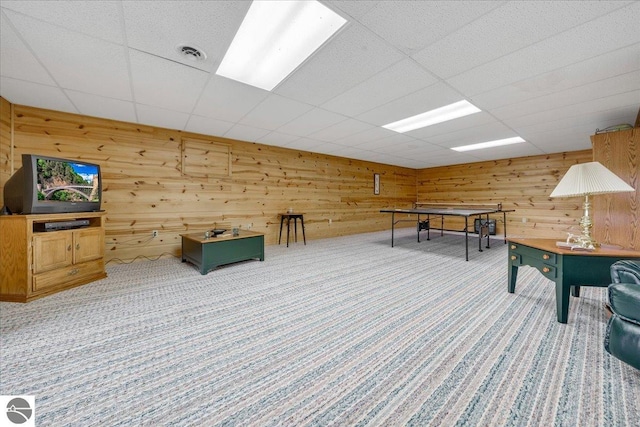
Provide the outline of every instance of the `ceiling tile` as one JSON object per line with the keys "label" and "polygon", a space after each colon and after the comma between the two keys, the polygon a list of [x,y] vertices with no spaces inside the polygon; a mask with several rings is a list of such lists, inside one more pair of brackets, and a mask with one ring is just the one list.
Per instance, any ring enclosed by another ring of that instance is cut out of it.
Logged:
{"label": "ceiling tile", "polygon": [[275,130],[295,119],[313,108],[312,106],[274,94],[270,94],[267,98],[258,105],[243,118],[238,122],[241,124],[258,127],[262,129]]}
{"label": "ceiling tile", "polygon": [[302,136],[306,136],[319,131],[339,122],[346,120],[346,117],[320,108],[314,108],[279,128],[278,131],[283,133]]}
{"label": "ceiling tile", "polygon": [[543,73],[600,55],[610,50],[640,42],[640,32],[637,24],[640,20],[640,2],[635,2],[623,8],[530,46],[470,70],[447,80],[452,86],[468,96],[472,96]]}
{"label": "ceiling tile", "polygon": [[195,115],[191,115],[188,120],[185,130],[191,132],[212,136],[224,135],[228,131],[229,131],[234,124],[229,122],[212,118]]}
{"label": "ceiling tile", "polygon": [[192,112],[199,97],[202,92],[209,77],[209,73],[138,51],[130,50],[130,55],[132,83],[136,101],[148,105],[188,113]]}
{"label": "ceiling tile", "polygon": [[[220,62],[250,6],[250,2],[238,1],[122,1],[129,46],[136,49],[212,72],[216,70]],[[176,49],[179,44],[186,44],[203,50],[207,56],[205,61],[195,63],[179,54]]]}
{"label": "ceiling tile", "polygon": [[497,1],[381,1],[368,13],[362,18],[361,22],[390,43],[408,54],[414,53],[497,7],[503,2]]}
{"label": "ceiling tile", "polygon": [[147,125],[170,129],[184,130],[189,116],[188,114],[182,112],[140,104],[136,104],[136,109],[139,123]]}
{"label": "ceiling tile", "polygon": [[12,26],[3,14],[0,17],[0,49],[2,52],[2,61],[0,61],[0,74],[4,77],[9,77],[47,85],[54,87],[55,83],[42,65],[37,60],[26,46],[13,30]]}
{"label": "ceiling tile", "polygon": [[11,13],[10,18],[19,33],[33,51],[38,59],[43,64],[59,85],[63,88],[125,100],[131,100],[125,52],[122,46],[104,41],[74,32],[24,16]]}
{"label": "ceiling tile", "polygon": [[467,152],[470,155],[480,160],[492,160],[530,156],[545,154],[546,153],[534,145],[526,142],[524,143],[516,144],[505,146],[495,147]]}
{"label": "ceiling tile", "polygon": [[77,108],[79,113],[88,116],[106,118],[113,120],[123,121],[133,123],[137,123],[137,119],[134,106],[132,102],[119,100],[86,93],[69,90],[64,90],[66,94]]}
{"label": "ceiling tile", "polygon": [[546,111],[557,108],[568,106],[640,89],[640,69],[629,73],[566,90],[528,100],[515,105],[511,105],[491,110],[493,114],[500,119],[505,120]]}
{"label": "ceiling tile", "polygon": [[245,125],[240,124],[236,124],[228,131],[224,135],[224,137],[238,140],[245,141],[253,142],[263,137],[269,133],[269,130],[257,128]]}
{"label": "ceiling tile", "polygon": [[367,150],[375,150],[382,147],[395,147],[404,144],[411,144],[422,145],[427,144],[423,141],[417,140],[404,134],[395,133],[392,135],[385,136],[381,138],[372,139],[356,138],[355,141],[345,139],[344,145],[347,145]]}
{"label": "ceiling tile", "polygon": [[353,119],[347,119],[347,120],[337,123],[322,130],[309,135],[312,138],[330,142],[334,142],[338,140],[363,131],[376,128],[375,126]]}
{"label": "ceiling tile", "polygon": [[299,138],[298,136],[285,134],[273,131],[257,139],[256,142],[263,144],[278,146],[285,146],[289,143],[294,141]]}
{"label": "ceiling tile", "polygon": [[402,59],[402,55],[394,49],[380,42],[379,38],[356,23],[350,23],[297,69],[274,90],[275,93],[310,104],[318,106],[348,90],[386,68]]}
{"label": "ceiling tile", "polygon": [[374,76],[325,103],[322,107],[353,117],[396,99],[410,94],[420,89],[436,83],[437,79],[409,59],[405,59],[383,70]]}
{"label": "ceiling tile", "polygon": [[502,123],[495,121],[481,125],[429,137],[429,142],[435,144],[448,148],[464,145],[472,144],[507,138],[517,136],[514,131],[506,126]]}
{"label": "ceiling tile", "polygon": [[576,150],[591,148],[590,137],[599,129],[604,129],[609,126],[620,124],[632,124],[638,112],[638,106],[637,104],[614,108],[604,111],[594,111],[578,114],[555,121],[544,121],[514,128],[518,134],[528,141],[549,152],[563,151],[565,148],[552,151],[558,135],[562,135],[562,139],[566,142],[573,142]]}
{"label": "ceiling tile", "polygon": [[[507,3],[441,39],[412,56],[416,61],[443,78],[451,77],[559,33],[598,17],[624,5],[624,2],[611,1],[591,2],[582,2],[578,8],[574,2],[562,1],[513,1]],[[455,52],[455,55],[443,55],[442,52]]]}
{"label": "ceiling tile", "polygon": [[550,122],[556,122],[556,124],[573,117],[596,112],[604,112],[624,106],[635,106],[637,112],[640,99],[640,89],[635,91],[624,93],[562,107],[555,108],[524,116],[509,119],[505,122],[513,128],[532,125],[539,123]]}
{"label": "ceiling tile", "polygon": [[326,142],[316,140],[308,138],[300,138],[296,140],[286,144],[286,148],[287,148],[312,152],[316,152],[315,148],[320,147],[326,144]]}
{"label": "ceiling tile", "polygon": [[456,102],[460,101],[464,98],[457,92],[444,83],[437,83],[430,86],[373,109],[357,116],[358,119],[372,124],[380,126],[402,119],[409,117]]}
{"label": "ceiling tile", "polygon": [[233,122],[237,122],[253,109],[269,95],[269,92],[232,80],[223,77],[212,75],[201,96],[193,113],[203,116],[215,118],[222,120]]}
{"label": "ceiling tile", "polygon": [[78,111],[61,89],[58,88],[5,77],[0,77],[0,85],[2,97],[15,104],[35,107],[78,114]]}
{"label": "ceiling tile", "polygon": [[471,115],[421,128],[408,132],[407,135],[420,139],[431,142],[434,136],[445,135],[462,131],[493,123],[497,121],[493,116],[486,112],[482,111]]}
{"label": "ceiling tile", "polygon": [[473,97],[473,102],[480,108],[489,109],[519,103],[527,100],[580,86],[640,69],[640,44],[635,44],[624,48],[615,50],[574,64],[513,83]]}
{"label": "ceiling tile", "polygon": [[115,43],[122,44],[124,40],[122,34],[122,23],[119,2],[113,1],[84,1],[74,0],[66,1],[62,0],[52,1],[29,1],[21,0],[17,1],[7,0],[2,0],[2,7],[64,28]]}
{"label": "ceiling tile", "polygon": [[325,3],[335,11],[346,18],[354,18],[359,21],[364,16],[379,3],[386,0],[331,0],[322,2]]}

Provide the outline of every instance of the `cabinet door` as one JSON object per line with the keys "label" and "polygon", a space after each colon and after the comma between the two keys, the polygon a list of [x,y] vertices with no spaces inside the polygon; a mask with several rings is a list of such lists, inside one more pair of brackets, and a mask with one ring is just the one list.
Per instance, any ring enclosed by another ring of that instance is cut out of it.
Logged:
{"label": "cabinet door", "polygon": [[104,235],[102,229],[96,228],[87,228],[85,229],[77,230],[73,232],[74,240],[74,256],[73,260],[74,264],[80,263],[101,258],[104,256]]}
{"label": "cabinet door", "polygon": [[42,233],[34,234],[33,239],[33,273],[35,274],[71,265],[73,260],[73,242],[72,233],[70,232],[60,232]]}

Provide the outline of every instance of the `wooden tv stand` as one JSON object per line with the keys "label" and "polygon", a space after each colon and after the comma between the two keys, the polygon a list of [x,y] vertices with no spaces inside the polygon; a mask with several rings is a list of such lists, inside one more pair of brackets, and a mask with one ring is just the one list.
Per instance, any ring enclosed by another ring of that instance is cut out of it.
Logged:
{"label": "wooden tv stand", "polygon": [[[104,224],[105,212],[88,212],[84,213],[17,215],[0,216],[0,301],[25,302],[106,277],[104,262],[105,233]],[[90,225],[79,228],[50,231],[36,231],[42,223],[76,220],[88,219]]]}

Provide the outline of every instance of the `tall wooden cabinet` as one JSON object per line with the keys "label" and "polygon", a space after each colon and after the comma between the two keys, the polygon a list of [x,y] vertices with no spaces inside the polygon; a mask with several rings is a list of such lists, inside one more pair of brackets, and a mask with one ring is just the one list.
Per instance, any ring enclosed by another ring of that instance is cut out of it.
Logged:
{"label": "tall wooden cabinet", "polygon": [[629,249],[640,250],[640,128],[636,128],[599,134],[591,136],[593,147],[593,160],[599,162],[617,175],[634,188],[635,192],[599,195],[593,196],[593,215],[594,221],[593,236],[598,242],[619,245]]}
{"label": "tall wooden cabinet", "polygon": [[[66,289],[106,277],[104,262],[104,252],[105,242],[104,221],[105,213],[101,212],[89,213],[21,215],[0,216],[0,301],[25,302]],[[42,223],[76,220],[88,219],[89,225],[82,228],[52,231],[38,231]]]}

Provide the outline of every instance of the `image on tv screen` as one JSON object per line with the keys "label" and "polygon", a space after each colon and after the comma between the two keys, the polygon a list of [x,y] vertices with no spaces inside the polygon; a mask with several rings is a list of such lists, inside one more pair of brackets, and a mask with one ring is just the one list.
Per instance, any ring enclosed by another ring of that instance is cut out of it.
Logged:
{"label": "image on tv screen", "polygon": [[38,199],[48,201],[85,202],[98,202],[100,194],[99,189],[99,184],[98,167],[93,165],[46,159],[37,159],[37,179]]}

